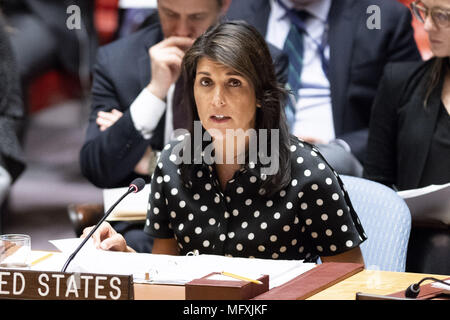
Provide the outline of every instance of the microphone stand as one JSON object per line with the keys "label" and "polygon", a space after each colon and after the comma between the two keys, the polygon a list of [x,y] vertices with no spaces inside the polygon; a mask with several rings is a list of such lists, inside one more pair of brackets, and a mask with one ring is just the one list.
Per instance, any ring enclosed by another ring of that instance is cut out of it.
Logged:
{"label": "microphone stand", "polygon": [[131,185],[126,193],[119,198],[110,208],[105,214],[102,218],[95,226],[82,242],[77,248],[69,257],[67,261],[65,263],[61,271],[61,272],[65,272],[67,268],[70,263],[75,257],[76,255],[90,238],[93,234],[106,219],[112,211],[117,205],[120,202],[127,196],[131,193],[133,192],[137,192],[139,191],[137,187],[133,185]]}

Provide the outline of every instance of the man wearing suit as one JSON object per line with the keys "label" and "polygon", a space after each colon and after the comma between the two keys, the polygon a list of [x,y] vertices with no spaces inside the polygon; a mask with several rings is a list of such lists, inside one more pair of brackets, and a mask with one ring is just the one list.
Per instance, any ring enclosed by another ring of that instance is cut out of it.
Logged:
{"label": "man wearing suit", "polygon": [[[303,35],[303,63],[301,75],[301,85],[296,94],[298,98],[294,103],[291,127],[291,132],[304,139],[317,144],[326,157],[335,155],[335,152],[323,152],[332,144],[338,143],[357,157],[360,162],[364,161],[366,150],[371,107],[384,66],[389,62],[396,61],[421,60],[413,36],[413,30],[411,26],[411,16],[407,8],[393,0],[386,1],[375,0],[247,0],[233,2],[228,12],[229,17],[245,20],[252,24],[265,36],[267,41],[279,48],[283,49],[291,27],[295,24],[288,13],[289,9],[302,9],[308,11],[303,20],[306,31]],[[369,28],[367,22],[370,16],[366,10],[372,5],[379,7],[380,29]]]}
{"label": "man wearing suit", "polygon": [[21,146],[17,135],[22,124],[24,113],[17,67],[10,44],[9,38],[5,28],[3,18],[0,11],[0,234],[2,227],[4,201],[9,193],[10,187],[14,181],[18,178],[25,168],[25,160]]}
{"label": "man wearing suit", "polygon": [[[89,0],[0,0],[0,4],[5,15],[9,26],[13,29],[11,36],[11,42],[17,62],[22,82],[25,87],[36,77],[53,68],[62,69],[73,75],[82,76],[88,81],[89,73],[97,47],[97,39],[94,24],[93,14],[95,1]],[[66,22],[70,20],[71,14],[79,14],[80,25],[75,28],[69,28]],[[67,10],[71,5],[76,5],[80,12]]]}

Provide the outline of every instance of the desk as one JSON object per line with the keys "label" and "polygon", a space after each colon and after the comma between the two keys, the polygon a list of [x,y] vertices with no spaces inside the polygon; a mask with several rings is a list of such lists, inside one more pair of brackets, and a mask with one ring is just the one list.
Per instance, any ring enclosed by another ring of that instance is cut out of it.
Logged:
{"label": "desk", "polygon": [[[391,294],[405,289],[411,284],[419,281],[426,276],[432,276],[439,279],[445,279],[449,276],[437,275],[432,275],[413,273],[407,273],[380,271],[364,270],[356,274],[316,294],[306,300],[355,300],[355,293],[360,292],[382,295]],[[134,292],[136,300],[185,300],[184,286],[160,285],[138,284],[134,284]]]}

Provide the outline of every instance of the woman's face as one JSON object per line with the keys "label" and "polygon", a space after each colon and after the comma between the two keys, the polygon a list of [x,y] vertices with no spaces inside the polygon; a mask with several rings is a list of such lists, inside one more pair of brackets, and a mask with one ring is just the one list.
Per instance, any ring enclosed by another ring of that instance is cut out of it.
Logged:
{"label": "woman's face", "polygon": [[[428,35],[431,50],[436,57],[446,57],[450,56],[450,21],[447,22],[447,26],[442,27],[437,25],[433,20],[430,13],[426,17],[424,24],[424,28]],[[434,10],[438,12],[438,16],[444,21],[450,18],[450,2],[447,0],[422,0],[421,2],[424,7],[428,9],[428,11]]]}
{"label": "woman's face", "polygon": [[238,72],[222,64],[207,58],[202,57],[198,61],[194,86],[194,95],[200,120],[203,126],[214,139],[225,139],[226,134],[228,129],[236,130],[241,129],[245,132],[249,129],[255,129],[256,105],[256,98],[253,84]]}

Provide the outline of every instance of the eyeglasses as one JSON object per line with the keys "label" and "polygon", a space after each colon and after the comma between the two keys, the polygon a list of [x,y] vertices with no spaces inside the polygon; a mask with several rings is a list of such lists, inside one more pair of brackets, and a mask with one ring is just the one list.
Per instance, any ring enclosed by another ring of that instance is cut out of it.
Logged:
{"label": "eyeglasses", "polygon": [[450,26],[450,11],[439,8],[434,7],[430,9],[425,6],[421,1],[415,1],[411,3],[411,9],[414,15],[420,22],[425,23],[427,16],[431,15],[432,20],[435,25],[440,28],[446,28]]}

